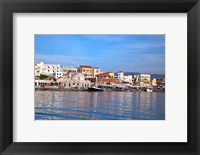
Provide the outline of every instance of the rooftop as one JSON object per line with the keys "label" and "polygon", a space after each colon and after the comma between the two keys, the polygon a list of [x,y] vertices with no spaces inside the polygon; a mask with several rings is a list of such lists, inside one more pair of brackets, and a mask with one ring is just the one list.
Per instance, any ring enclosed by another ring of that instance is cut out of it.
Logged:
{"label": "rooftop", "polygon": [[109,72],[105,72],[107,73],[102,73],[95,75],[98,76],[109,76]]}
{"label": "rooftop", "polygon": [[99,81],[103,82],[112,83],[120,83],[119,79],[117,78],[103,78]]}
{"label": "rooftop", "polygon": [[123,71],[119,71],[118,73],[125,73]]}
{"label": "rooftop", "polygon": [[80,68],[92,68],[92,66],[82,65],[80,65]]}

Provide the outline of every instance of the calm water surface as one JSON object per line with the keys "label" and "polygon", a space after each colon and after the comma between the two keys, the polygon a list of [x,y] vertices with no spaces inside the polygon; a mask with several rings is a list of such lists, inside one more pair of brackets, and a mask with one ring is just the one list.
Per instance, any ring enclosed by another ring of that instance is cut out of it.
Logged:
{"label": "calm water surface", "polygon": [[35,91],[35,119],[38,120],[165,120],[165,93],[161,92],[98,92],[76,91]]}

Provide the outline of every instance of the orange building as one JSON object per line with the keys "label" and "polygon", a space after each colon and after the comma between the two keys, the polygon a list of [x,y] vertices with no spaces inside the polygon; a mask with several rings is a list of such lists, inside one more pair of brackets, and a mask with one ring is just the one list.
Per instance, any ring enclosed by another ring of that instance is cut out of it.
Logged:
{"label": "orange building", "polygon": [[104,72],[106,73],[97,74],[96,77],[101,78],[114,78],[114,73],[112,72]]}
{"label": "orange building", "polygon": [[103,78],[98,81],[101,83],[120,83],[120,80],[117,78]]}

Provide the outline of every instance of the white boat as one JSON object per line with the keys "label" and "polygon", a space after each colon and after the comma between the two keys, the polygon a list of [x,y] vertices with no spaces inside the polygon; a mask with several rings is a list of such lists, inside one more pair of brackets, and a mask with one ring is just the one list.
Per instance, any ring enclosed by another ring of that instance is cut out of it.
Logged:
{"label": "white boat", "polygon": [[146,88],[146,92],[153,92],[153,89],[151,88]]}

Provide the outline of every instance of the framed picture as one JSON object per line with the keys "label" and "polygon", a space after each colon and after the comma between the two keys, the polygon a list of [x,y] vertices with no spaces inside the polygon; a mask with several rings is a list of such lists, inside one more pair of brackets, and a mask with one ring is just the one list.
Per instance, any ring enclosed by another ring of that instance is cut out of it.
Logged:
{"label": "framed picture", "polygon": [[199,117],[200,107],[198,102],[199,84],[198,80],[200,72],[198,70],[199,52],[199,10],[200,5],[198,0],[191,1],[179,0],[181,1],[160,0],[156,1],[114,0],[107,1],[99,0],[90,1],[50,0],[39,1],[35,0],[0,0],[0,22],[0,54],[1,62],[0,67],[1,129],[0,146],[2,154],[82,154],[87,153],[110,154],[155,154],[199,154],[200,145],[199,140]]}
{"label": "framed picture", "polygon": [[[37,34],[35,37],[35,120],[165,120],[165,35],[125,34],[67,34]],[[120,64],[117,68],[116,64]],[[147,93],[149,92],[157,92],[155,93]],[[55,97],[60,99],[53,99]],[[58,47],[60,48],[58,52]],[[44,61],[49,63],[44,63]],[[149,103],[154,103],[154,105]]]}

